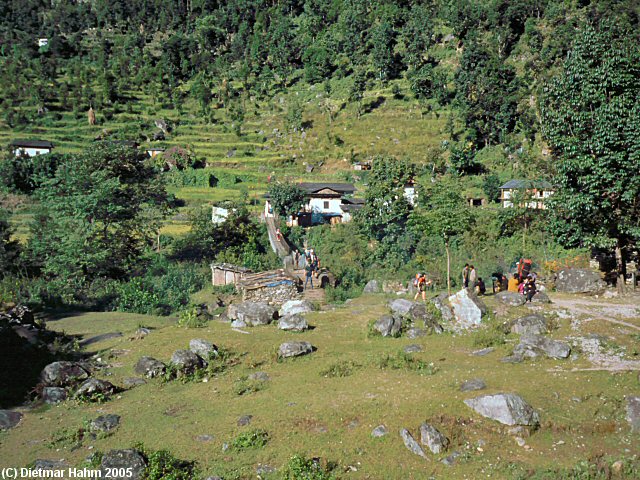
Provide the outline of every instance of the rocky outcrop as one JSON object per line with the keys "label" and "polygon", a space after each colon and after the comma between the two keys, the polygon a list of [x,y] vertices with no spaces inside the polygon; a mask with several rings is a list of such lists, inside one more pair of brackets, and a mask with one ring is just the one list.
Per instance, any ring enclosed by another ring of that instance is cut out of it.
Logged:
{"label": "rocky outcrop", "polygon": [[606,285],[598,273],[587,269],[578,269],[571,268],[561,270],[556,274],[555,283],[555,287],[558,292],[569,293],[578,293],[593,294],[598,293],[604,290]]}
{"label": "rocky outcrop", "polygon": [[402,321],[398,316],[394,316],[385,314],[376,321],[373,326],[374,330],[384,337],[396,337],[400,336],[402,329]]}
{"label": "rocky outcrop", "polygon": [[199,369],[204,368],[209,364],[204,359],[192,351],[190,350],[176,350],[171,357],[171,364],[175,366],[179,374],[192,374]]}
{"label": "rocky outcrop", "polygon": [[149,378],[157,377],[163,375],[166,371],[166,365],[162,362],[152,357],[144,356],[139,359],[134,368],[136,374],[145,376]]}
{"label": "rocky outcrop", "polygon": [[400,431],[400,435],[407,449],[408,449],[413,453],[424,458],[427,458],[425,453],[416,440],[415,440],[407,429],[403,429]]}
{"label": "rocky outcrop", "polygon": [[559,359],[563,359],[568,358],[571,352],[570,346],[564,342],[550,339],[540,335],[529,334],[521,336],[520,343],[514,349],[514,355],[520,356],[524,358],[534,358],[541,354],[543,354],[550,358]]}
{"label": "rocky outcrop", "polygon": [[463,289],[448,298],[448,301],[452,308],[455,321],[455,330],[464,330],[479,325],[483,316],[487,311],[486,305],[473,293],[467,289]]}
{"label": "rocky outcrop", "polygon": [[8,430],[16,427],[20,422],[23,416],[20,412],[16,412],[11,410],[0,410],[0,430]]}
{"label": "rocky outcrop", "polygon": [[116,389],[114,385],[107,381],[93,378],[89,378],[80,385],[76,391],[75,396],[77,398],[82,397],[86,397],[90,398],[95,395],[101,395],[107,397],[115,393]]}
{"label": "rocky outcrop", "polygon": [[246,301],[240,304],[230,306],[228,310],[228,315],[233,321],[232,326],[237,328],[247,327],[251,327],[270,324],[273,320],[277,318],[277,309],[269,304],[261,302]]}
{"label": "rocky outcrop", "polygon": [[427,446],[433,454],[439,454],[446,451],[450,441],[435,427],[427,423],[423,423],[420,427],[421,439],[421,444]]}
{"label": "rocky outcrop", "polygon": [[61,386],[61,387],[73,385],[90,377],[90,375],[86,368],[75,362],[63,361],[48,364],[43,370],[41,374],[41,379],[43,383],[49,386]]}
{"label": "rocky outcrop", "polygon": [[202,339],[192,339],[189,343],[189,349],[194,353],[204,359],[208,359],[217,356],[218,352],[218,348],[210,342],[206,340]]}
{"label": "rocky outcrop", "polygon": [[528,426],[535,426],[539,424],[539,414],[523,399],[519,395],[511,393],[500,393],[492,395],[486,395],[465,400],[464,403],[481,415],[485,417],[499,422],[503,424],[513,426],[517,425]]}
{"label": "rocky outcrop", "polygon": [[90,425],[90,429],[95,432],[100,432],[105,433],[110,432],[115,429],[119,426],[121,417],[119,415],[109,414],[105,414],[107,415],[102,415],[91,421]]}
{"label": "rocky outcrop", "polygon": [[501,303],[508,306],[515,307],[522,306],[526,302],[526,298],[522,294],[514,292],[504,291],[496,294],[495,298]]}
{"label": "rocky outcrop", "polygon": [[42,391],[41,397],[44,402],[51,405],[61,403],[67,399],[67,393],[65,389],[61,387],[44,387]]}
{"label": "rocky outcrop", "polygon": [[481,379],[476,378],[463,382],[460,387],[460,391],[465,392],[481,390],[486,388],[486,383]]}
{"label": "rocky outcrop", "polygon": [[289,300],[283,304],[280,308],[279,314],[280,316],[300,314],[307,313],[314,311],[314,307],[312,303],[307,300]]}
{"label": "rocky outcrop", "polygon": [[278,352],[278,358],[284,358],[295,357],[304,355],[309,354],[313,352],[313,346],[308,342],[287,342],[280,345]]}
{"label": "rocky outcrop", "polygon": [[534,314],[519,318],[511,322],[510,331],[517,334],[524,335],[532,334],[537,335],[546,333],[548,330],[547,322],[544,316],[538,314]]}

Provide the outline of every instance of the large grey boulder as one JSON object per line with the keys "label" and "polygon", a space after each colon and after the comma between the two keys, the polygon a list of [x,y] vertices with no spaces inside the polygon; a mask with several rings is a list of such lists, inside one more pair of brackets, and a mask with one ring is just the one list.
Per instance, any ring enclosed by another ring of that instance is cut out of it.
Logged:
{"label": "large grey boulder", "polygon": [[306,320],[302,315],[298,314],[287,314],[280,318],[278,322],[278,328],[282,330],[289,331],[299,331],[297,332],[308,330],[309,326]]}
{"label": "large grey boulder", "polygon": [[189,350],[196,354],[204,359],[208,359],[217,356],[218,348],[210,342],[206,340],[202,339],[192,339],[189,343]]}
{"label": "large grey boulder", "polygon": [[281,316],[298,314],[307,313],[314,311],[314,305],[307,300],[289,300],[283,304],[280,308],[279,315]]}
{"label": "large grey boulder", "polygon": [[546,333],[548,330],[547,322],[544,316],[540,314],[534,314],[523,317],[517,319],[512,322],[510,329],[512,333],[523,335],[533,334],[538,335]]}
{"label": "large grey boulder", "polygon": [[111,414],[102,415],[91,421],[90,426],[91,431],[107,433],[115,429],[119,426],[121,417],[119,415]]}
{"label": "large grey boulder", "polygon": [[537,292],[536,292],[532,298],[532,303],[535,303],[548,304],[552,303],[549,297],[545,292],[539,291]]}
{"label": "large grey boulder", "polygon": [[91,397],[94,395],[98,395],[109,396],[116,392],[116,388],[114,385],[107,381],[93,378],[89,378],[82,383],[78,388],[75,394],[76,397]]}
{"label": "large grey boulder", "polygon": [[250,327],[270,324],[273,320],[277,318],[277,309],[267,303],[247,301],[229,308],[228,313],[229,318],[233,319],[232,326],[235,327]]}
{"label": "large grey boulder", "polygon": [[411,452],[424,458],[427,458],[425,453],[416,440],[411,436],[410,432],[406,429],[402,429],[400,432],[400,435],[407,449],[409,449]]}
{"label": "large grey boulder", "polygon": [[402,323],[401,319],[396,316],[385,314],[380,317],[373,325],[374,330],[380,333],[384,337],[396,337],[400,335],[402,330]]}
{"label": "large grey boulder", "polygon": [[430,449],[432,453],[437,454],[444,452],[447,448],[449,444],[449,440],[439,431],[433,426],[424,422],[420,427],[421,439],[421,444],[426,446]]}
{"label": "large grey boulder", "polygon": [[166,371],[166,365],[162,362],[152,357],[144,356],[139,359],[134,368],[135,373],[139,375],[143,375],[149,378],[154,378],[163,375]]}
{"label": "large grey boulder", "polygon": [[578,269],[571,268],[560,270],[557,274],[555,280],[555,287],[558,292],[569,293],[597,293],[604,290],[606,285],[598,273],[587,269]]}
{"label": "large grey boulder", "polygon": [[511,393],[500,393],[492,395],[486,395],[464,400],[465,404],[484,417],[494,420],[506,425],[510,425],[535,426],[539,424],[539,414],[523,399],[519,395]]}
{"label": "large grey boulder", "polygon": [[631,428],[631,432],[640,432],[640,396],[630,396],[625,400],[627,400],[626,409],[626,418]]}
{"label": "large grey boulder", "polygon": [[363,293],[379,293],[381,289],[378,281],[374,279],[375,280],[370,280],[365,286],[363,290]]}
{"label": "large grey boulder", "polygon": [[508,306],[515,307],[522,306],[526,302],[526,298],[522,294],[514,292],[504,291],[496,294],[495,298],[501,303]]}
{"label": "large grey boulder", "polygon": [[205,368],[208,364],[204,359],[192,351],[190,350],[176,350],[171,357],[171,364],[175,366],[180,374],[190,374],[201,368]]}
{"label": "large grey boulder", "polygon": [[75,362],[64,361],[60,361],[49,364],[45,367],[41,374],[41,379],[47,386],[68,386],[87,379],[90,375],[88,371],[79,364]]}
{"label": "large grey boulder", "polygon": [[67,393],[65,389],[61,387],[44,387],[42,391],[42,400],[46,403],[51,405],[61,403],[67,399]]}
{"label": "large grey boulder", "polygon": [[427,310],[425,304],[404,299],[396,299],[388,303],[391,310],[393,315],[393,316],[403,318],[413,323],[422,321],[424,326],[432,328],[437,333],[442,333],[442,328],[433,314]]}
{"label": "large grey boulder", "polygon": [[8,430],[16,427],[20,422],[23,416],[20,412],[16,412],[11,410],[0,410],[0,430]]}
{"label": "large grey boulder", "polygon": [[[143,476],[146,466],[146,462],[142,455],[137,451],[132,449],[124,450],[112,450],[104,454],[101,464],[101,472],[103,478],[107,478],[107,472],[113,474],[109,478],[113,480],[140,480]],[[118,476],[121,472],[123,476]]]}
{"label": "large grey boulder", "polygon": [[396,299],[390,302],[389,301],[389,306],[392,312],[397,315],[404,316],[408,315],[413,306],[417,303],[406,299]]}
{"label": "large grey boulder", "polygon": [[278,358],[286,358],[300,356],[308,354],[313,352],[313,346],[308,342],[286,342],[281,344],[278,351]]}
{"label": "large grey boulder", "polygon": [[474,294],[467,289],[463,289],[448,298],[448,301],[452,308],[455,319],[456,329],[467,329],[479,325],[483,316],[487,310],[486,305]]}
{"label": "large grey boulder", "polygon": [[539,354],[543,354],[551,358],[558,359],[563,359],[568,358],[571,352],[570,346],[564,342],[550,339],[540,335],[529,334],[521,336],[520,342],[514,349],[514,355],[533,358]]}
{"label": "large grey boulder", "polygon": [[453,321],[455,318],[454,313],[449,303],[448,298],[449,297],[446,293],[442,293],[431,300],[434,305],[440,312],[443,319],[448,322]]}

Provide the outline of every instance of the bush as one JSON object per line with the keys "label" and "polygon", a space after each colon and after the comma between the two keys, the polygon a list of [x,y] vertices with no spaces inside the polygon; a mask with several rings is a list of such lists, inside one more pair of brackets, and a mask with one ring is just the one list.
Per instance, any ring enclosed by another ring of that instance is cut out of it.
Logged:
{"label": "bush", "polygon": [[128,282],[120,284],[117,288],[117,299],[116,304],[117,310],[127,312],[145,314],[152,314],[160,302],[160,298],[143,279],[138,277],[133,279]]}
{"label": "bush", "polygon": [[217,182],[216,176],[209,169],[189,169],[179,170],[175,169],[167,172],[164,175],[167,184],[178,188],[187,187],[215,187]]}
{"label": "bush", "polygon": [[266,382],[254,380],[249,380],[247,376],[241,376],[234,384],[233,391],[236,395],[240,396],[260,391],[266,388]]}
{"label": "bush", "polygon": [[327,378],[344,377],[349,376],[353,374],[354,370],[360,367],[360,365],[352,361],[342,361],[336,363],[325,369],[320,372],[320,375]]}
{"label": "bush", "polygon": [[335,464],[329,463],[324,464],[320,461],[315,459],[309,459],[299,455],[294,455],[289,461],[282,471],[282,480],[332,480],[337,477],[332,473],[337,467]]}
{"label": "bush", "polygon": [[269,437],[268,432],[262,429],[258,429],[246,432],[241,434],[233,440],[231,447],[236,451],[242,451],[252,449],[256,449],[264,447],[268,443]]}
{"label": "bush", "polygon": [[144,475],[145,480],[190,480],[197,478],[198,472],[195,462],[187,461],[178,459],[167,450],[163,450],[153,451],[145,448],[143,444],[135,444],[134,449],[140,452],[147,460],[147,465]]}
{"label": "bush", "polygon": [[199,316],[197,307],[191,307],[180,312],[178,321],[177,325],[181,327],[188,328],[201,328],[205,327],[208,323],[208,319],[203,316]]}
{"label": "bush", "polygon": [[433,375],[439,371],[439,368],[432,363],[427,363],[421,360],[419,360],[410,354],[403,352],[401,352],[395,355],[385,354],[378,360],[377,364],[378,368],[382,369],[405,370],[416,371],[424,375]]}

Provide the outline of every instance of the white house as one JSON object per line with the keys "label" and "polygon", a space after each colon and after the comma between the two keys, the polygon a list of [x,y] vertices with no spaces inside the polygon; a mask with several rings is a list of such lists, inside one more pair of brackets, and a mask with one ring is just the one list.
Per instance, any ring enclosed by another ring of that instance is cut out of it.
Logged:
{"label": "white house", "polygon": [[415,206],[417,201],[418,195],[416,191],[415,184],[414,180],[409,180],[404,187],[404,198],[408,201],[410,205]]}
{"label": "white house", "polygon": [[519,180],[511,180],[500,187],[501,195],[500,199],[503,208],[510,208],[514,206],[513,200],[515,196],[524,194],[527,202],[527,207],[533,209],[546,209],[545,201],[552,196],[555,190],[549,182],[543,181]]}
{"label": "white house", "polygon": [[216,224],[220,224],[225,222],[229,215],[229,210],[225,208],[213,206],[212,209],[212,223]]}
{"label": "white house", "polygon": [[[287,223],[292,225],[309,226],[324,223],[340,223],[349,221],[351,218],[351,212],[359,207],[355,206],[354,200],[345,197],[353,194],[356,190],[354,184],[340,183],[301,183],[297,185],[305,192],[305,201],[303,206],[296,218],[289,218]],[[269,199],[267,195],[264,213],[265,217],[273,217],[274,213]]]}
{"label": "white house", "polygon": [[43,47],[48,45],[48,39],[46,38],[39,38],[38,41],[38,45],[39,47]]}
{"label": "white house", "polygon": [[54,144],[48,141],[32,140],[14,140],[10,145],[16,157],[25,155],[31,157],[43,154],[51,153]]}

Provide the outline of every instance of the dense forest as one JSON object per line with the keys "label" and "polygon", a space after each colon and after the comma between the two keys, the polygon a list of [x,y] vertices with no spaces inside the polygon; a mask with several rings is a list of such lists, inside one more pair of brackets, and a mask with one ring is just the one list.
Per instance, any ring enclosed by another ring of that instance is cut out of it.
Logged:
{"label": "dense forest", "polygon": [[[363,134],[359,143],[349,144],[329,130],[325,141],[340,155],[354,159],[366,153],[376,166],[363,184],[367,205],[353,224],[334,229],[315,229],[306,234],[343,283],[338,300],[358,293],[368,278],[378,274],[405,277],[426,266],[438,285],[446,284],[443,247],[452,249],[454,270],[474,257],[486,275],[510,268],[519,255],[535,256],[541,271],[546,263],[588,260],[587,249],[598,247],[617,254],[619,274],[635,252],[638,235],[638,156],[640,5],[632,0],[365,1],[361,0],[308,1],[209,0],[57,1],[17,0],[0,4],[0,114],[10,138],[55,132],[69,117],[102,126],[125,114],[120,139],[149,140],[146,122],[159,111],[170,112],[175,123],[210,125],[235,132],[238,143],[249,131],[248,120],[260,142],[267,142],[261,122],[273,113],[290,135],[325,126],[307,120],[314,107],[330,127],[339,114],[347,121],[341,131],[359,131],[358,122],[385,100],[398,113],[415,112],[433,119],[431,149],[405,147],[400,158],[375,150],[373,139]],[[106,307],[145,311],[164,305],[167,311],[183,307],[206,280],[175,262],[206,262],[216,258],[260,269],[278,265],[269,251],[264,229],[247,210],[246,191],[226,229],[210,224],[206,209],[190,209],[189,234],[160,239],[159,226],[180,204],[162,184],[210,186],[213,176],[194,171],[201,160],[186,151],[179,170],[160,179],[158,165],[133,166],[137,155],[112,147],[88,148],[82,153],[55,153],[27,163],[10,155],[0,165],[5,192],[13,195],[3,208],[26,198],[34,213],[23,246],[11,240],[12,227],[3,219],[1,263],[10,274],[47,283],[32,299],[78,299],[79,292],[112,298]],[[561,188],[550,216],[523,209],[479,209],[470,215],[461,192],[474,191],[496,206],[501,182],[514,177],[549,180]],[[417,179],[422,193],[417,208],[407,205],[398,189],[409,178]],[[242,177],[232,174],[232,185],[264,177],[265,166],[248,163]],[[171,291],[173,283],[182,285],[183,297],[167,301],[156,292]],[[301,247],[305,233],[282,226],[292,243]],[[290,155],[268,168],[297,166],[300,158]],[[5,298],[21,289],[5,280]],[[69,126],[63,140],[75,141],[74,126]],[[154,253],[163,244],[169,257]],[[379,200],[390,209],[385,212],[375,206]]]}

